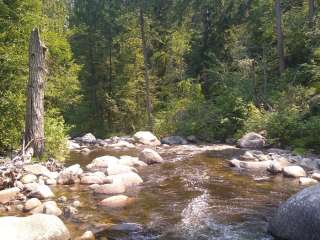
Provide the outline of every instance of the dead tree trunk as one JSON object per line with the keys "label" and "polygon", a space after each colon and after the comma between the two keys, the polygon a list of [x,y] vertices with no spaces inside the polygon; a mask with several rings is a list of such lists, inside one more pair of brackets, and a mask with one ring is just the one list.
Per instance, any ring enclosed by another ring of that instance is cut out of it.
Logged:
{"label": "dead tree trunk", "polygon": [[35,157],[40,157],[44,151],[44,81],[46,73],[45,62],[46,53],[47,49],[41,42],[40,37],[39,30],[35,28],[31,33],[29,45],[29,79],[27,93],[26,115],[25,122],[25,133],[24,140],[26,144],[29,144],[29,151],[34,152]]}
{"label": "dead tree trunk", "polygon": [[150,92],[150,84],[148,70],[147,51],[145,34],[144,23],[144,17],[143,6],[140,6],[140,28],[142,43],[142,47],[144,62],[144,76],[146,91],[146,106],[148,118],[148,124],[149,130],[153,130],[152,112],[152,108]]}
{"label": "dead tree trunk", "polygon": [[284,72],[285,68],[284,48],[283,37],[282,25],[281,16],[281,0],[275,0],[275,8],[276,26],[277,44],[277,49],[279,61],[279,71],[281,75]]}
{"label": "dead tree trunk", "polygon": [[315,12],[315,0],[308,0],[308,7],[309,23],[310,27],[314,26],[313,25],[314,18]]}

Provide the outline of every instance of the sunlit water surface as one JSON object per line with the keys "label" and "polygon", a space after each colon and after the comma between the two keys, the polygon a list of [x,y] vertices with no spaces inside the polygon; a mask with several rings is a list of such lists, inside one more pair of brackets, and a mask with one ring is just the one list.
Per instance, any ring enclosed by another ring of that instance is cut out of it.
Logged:
{"label": "sunlit water surface", "polygon": [[[264,240],[274,239],[266,232],[268,220],[277,206],[288,197],[298,190],[298,186],[295,180],[279,177],[263,178],[261,174],[251,174],[232,170],[225,160],[207,157],[205,153],[187,160],[179,161],[172,161],[158,165],[154,165],[139,169],[139,173],[144,180],[144,184],[138,188],[131,190],[128,195],[136,198],[133,204],[123,209],[113,210],[97,206],[97,202],[106,196],[96,196],[84,186],[55,187],[56,195],[64,195],[71,199],[79,199],[83,204],[78,217],[71,220],[66,220],[68,226],[74,236],[78,236],[86,230],[104,224],[123,224],[116,230],[99,232],[98,239],[107,239],[164,240]],[[73,152],[69,157],[68,164],[80,163],[83,167],[96,157],[107,154],[119,156],[127,154],[134,156],[137,152],[115,152],[104,150],[96,150],[87,157]],[[172,160],[172,156],[164,156],[164,157]]]}

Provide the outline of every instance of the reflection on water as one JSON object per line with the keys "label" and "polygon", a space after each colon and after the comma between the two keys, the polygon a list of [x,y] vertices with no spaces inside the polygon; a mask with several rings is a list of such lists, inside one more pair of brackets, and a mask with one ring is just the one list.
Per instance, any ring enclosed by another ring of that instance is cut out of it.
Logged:
{"label": "reflection on water", "polygon": [[[95,204],[104,196],[95,196],[85,187],[59,187],[55,189],[58,195],[65,195],[71,198],[78,199],[84,204],[80,211],[80,218],[68,222],[68,227],[72,229],[74,235],[78,235],[95,224],[122,223],[135,223],[143,227],[135,228],[124,227],[114,231],[107,231],[99,234],[98,239],[105,237],[109,239],[145,239],[174,240],[183,239],[194,240],[198,239],[208,240],[262,240],[273,239],[266,233],[267,221],[275,207],[298,189],[298,185],[294,180],[275,177],[262,181],[255,181],[253,177],[261,177],[235,171],[229,168],[225,160],[210,158],[204,155],[200,155],[191,159],[183,161],[170,162],[159,165],[154,165],[138,170],[145,182],[141,187],[132,190],[127,194],[136,198],[135,202],[124,209],[116,210],[105,209]],[[136,155],[135,151],[118,153],[102,150],[98,150],[87,156],[73,153],[70,157],[69,163],[80,163],[84,166],[94,158],[106,154],[119,155]]]}

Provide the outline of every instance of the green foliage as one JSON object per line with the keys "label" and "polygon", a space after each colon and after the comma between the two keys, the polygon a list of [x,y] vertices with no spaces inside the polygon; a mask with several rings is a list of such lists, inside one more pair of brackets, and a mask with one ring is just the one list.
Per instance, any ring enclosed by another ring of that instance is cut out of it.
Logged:
{"label": "green foliage", "polygon": [[59,159],[59,160],[63,160],[66,152],[67,152],[67,133],[69,129],[67,128],[66,127],[63,117],[56,111],[54,110],[50,110],[52,111],[46,113],[45,120],[45,147],[46,151],[45,155],[49,157],[53,157]]}
{"label": "green foliage", "polygon": [[[40,27],[43,40],[49,49],[48,60],[48,77],[46,84],[45,105],[47,116],[46,130],[49,135],[48,154],[52,155],[63,148],[60,141],[66,134],[64,125],[72,126],[68,133],[75,136],[90,131],[99,137],[119,133],[128,134],[147,127],[145,75],[144,59],[146,61],[150,84],[150,93],[156,134],[160,136],[173,134],[194,135],[206,140],[213,141],[239,136],[248,131],[266,130],[271,143],[290,145],[298,151],[303,151],[309,148],[319,149],[319,137],[320,49],[320,16],[318,10],[310,22],[307,1],[283,1],[281,5],[286,67],[285,72],[280,75],[278,71],[277,40],[275,29],[274,0],[254,1],[227,0],[223,1],[195,0],[168,1],[68,0],[55,1],[47,0],[0,0],[0,114],[5,117],[0,118],[0,152],[19,146],[24,123],[25,92],[28,75],[28,40],[31,29],[36,26]],[[142,53],[141,29],[139,15],[139,9],[143,7],[147,56]]]}
{"label": "green foliage", "polygon": [[310,115],[308,101],[309,96],[313,91],[313,89],[305,89],[301,87],[297,87],[288,89],[277,102],[279,103],[273,111],[261,111],[256,108],[251,108],[249,112],[247,121],[245,123],[243,130],[238,133],[240,135],[245,132],[266,130],[269,142],[270,144],[279,143],[283,146],[291,146],[299,152],[305,151],[305,149],[313,149],[318,151],[320,144],[318,136],[320,128],[320,115]]}

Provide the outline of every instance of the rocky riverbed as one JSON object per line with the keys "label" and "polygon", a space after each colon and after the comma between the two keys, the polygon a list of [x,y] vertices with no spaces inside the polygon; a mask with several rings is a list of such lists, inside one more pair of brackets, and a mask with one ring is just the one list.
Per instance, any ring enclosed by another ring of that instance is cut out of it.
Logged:
{"label": "rocky riverbed", "polygon": [[[165,239],[152,231],[156,230],[163,232],[161,224],[187,225],[188,221],[199,221],[200,226],[205,216],[195,214],[197,210],[205,212],[212,208],[211,190],[213,185],[220,194],[213,198],[224,195],[221,190],[228,191],[227,195],[238,194],[239,200],[249,197],[238,189],[230,188],[229,184],[244,187],[252,186],[253,206],[260,208],[266,205],[276,206],[293,192],[304,186],[317,183],[320,179],[319,168],[320,159],[316,156],[301,157],[280,149],[255,149],[262,147],[264,139],[257,136],[246,136],[239,142],[240,148],[229,145],[207,145],[195,144],[196,140],[193,136],[186,139],[176,136],[164,139],[162,143],[150,132],[138,132],[132,137],[115,137],[103,140],[97,139],[91,134],[69,141],[70,159],[63,165],[53,160],[39,164],[14,163],[4,159],[1,168],[1,184],[0,199],[2,216],[17,216],[0,218],[0,231],[5,231],[7,225],[17,226],[5,239],[34,239],[38,236],[44,236],[40,239],[97,239],[124,239],[117,233],[130,232],[145,232],[142,224],[151,226],[151,232],[143,233],[144,238],[134,237],[126,239]],[[153,203],[161,204],[158,200],[162,200],[166,210],[171,205],[175,205],[177,209],[187,204],[186,208],[181,210],[178,218],[173,211],[173,219],[168,218],[167,223],[163,223],[163,207],[155,211]],[[220,233],[214,238],[201,238],[204,239],[241,239],[241,234],[237,235],[231,226],[227,225],[231,233]],[[276,192],[277,197],[267,195],[263,201],[260,195],[266,186]],[[150,212],[161,215],[161,220],[158,227],[152,226],[157,218],[150,216]],[[181,239],[199,239],[197,229]],[[268,239],[264,223],[258,238],[247,239]],[[129,215],[140,223],[131,223],[123,220]],[[52,231],[42,232],[46,227],[44,221],[52,227]],[[178,239],[170,233],[163,234],[169,239]],[[246,213],[242,216],[240,212],[236,218],[245,218]],[[31,224],[35,227],[27,228],[23,227]],[[160,191],[169,191],[165,195]],[[144,236],[151,233],[150,238]],[[182,220],[176,222],[182,215]],[[181,225],[180,230],[186,227]],[[15,235],[17,231],[22,234]]]}

